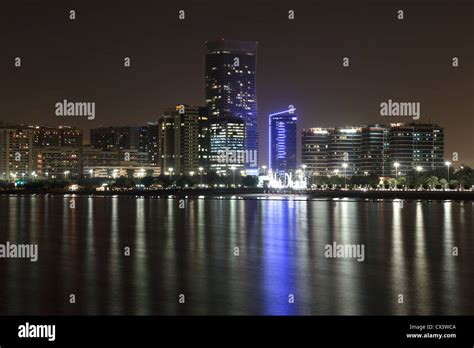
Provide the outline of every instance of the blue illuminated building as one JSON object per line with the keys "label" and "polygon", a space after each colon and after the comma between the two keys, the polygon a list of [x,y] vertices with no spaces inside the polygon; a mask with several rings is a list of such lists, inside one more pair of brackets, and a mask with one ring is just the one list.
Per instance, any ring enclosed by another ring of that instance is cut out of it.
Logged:
{"label": "blue illuminated building", "polygon": [[294,107],[287,110],[275,113],[269,115],[269,167],[274,172],[283,173],[295,170],[296,166],[297,140],[297,116],[294,112]]}

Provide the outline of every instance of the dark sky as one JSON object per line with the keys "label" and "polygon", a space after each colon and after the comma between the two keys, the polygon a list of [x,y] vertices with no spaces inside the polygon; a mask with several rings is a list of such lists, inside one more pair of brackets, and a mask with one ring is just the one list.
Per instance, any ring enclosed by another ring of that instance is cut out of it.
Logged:
{"label": "dark sky", "polygon": [[[3,2],[0,14],[0,120],[10,122],[75,125],[87,129],[101,125],[138,125],[155,120],[164,108],[178,104],[204,105],[203,72],[205,41],[221,38],[259,41],[257,83],[259,108],[261,164],[267,161],[267,141],[268,113],[285,109],[290,104],[295,105],[301,127],[320,126],[337,126],[410,121],[407,117],[391,118],[379,116],[379,104],[388,100],[421,102],[421,121],[437,122],[446,128],[446,153],[459,152],[459,161],[474,165],[474,6],[472,1],[297,1],[231,0],[159,1],[19,1]],[[59,118],[54,115],[54,103],[64,100],[96,102],[96,119]],[[132,68],[123,68],[123,57],[131,57]],[[22,57],[22,68],[12,67],[16,56]],[[459,56],[460,68],[451,68],[451,59]],[[186,10],[186,19],[182,21],[177,18],[179,9]],[[342,59],[350,56],[350,68],[342,68]],[[398,9],[404,9],[405,21],[396,19]],[[296,20],[288,21],[289,9],[295,10]],[[68,19],[70,9],[76,10],[77,20]]]}

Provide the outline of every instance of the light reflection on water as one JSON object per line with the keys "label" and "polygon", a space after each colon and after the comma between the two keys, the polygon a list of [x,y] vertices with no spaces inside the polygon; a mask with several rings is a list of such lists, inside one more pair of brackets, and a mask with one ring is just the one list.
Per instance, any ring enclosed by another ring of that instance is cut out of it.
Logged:
{"label": "light reflection on water", "polygon": [[[39,243],[39,259],[36,264],[25,260],[0,259],[0,314],[132,314],[141,315],[158,314],[173,315],[177,314],[322,315],[381,315],[474,314],[474,240],[471,202],[405,202],[403,208],[396,202],[250,200],[186,200],[184,209],[180,209],[178,199],[157,199],[125,197],[0,196],[0,243]],[[365,260],[324,258],[324,246],[334,242],[341,244],[365,244]],[[69,294],[76,294],[76,304],[69,304]],[[459,257],[452,256],[452,247],[459,247]],[[178,303],[179,294],[185,294],[185,304]],[[125,256],[125,247],[131,247],[131,256]],[[71,199],[75,199],[75,209],[70,209]],[[397,303],[401,293],[405,303]],[[289,301],[289,295],[294,296],[294,304]]]}

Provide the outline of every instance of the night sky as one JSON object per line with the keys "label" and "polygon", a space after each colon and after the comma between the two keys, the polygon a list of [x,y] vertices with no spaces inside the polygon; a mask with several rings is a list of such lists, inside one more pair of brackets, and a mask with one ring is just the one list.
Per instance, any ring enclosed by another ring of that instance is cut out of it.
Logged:
{"label": "night sky", "polygon": [[[382,117],[379,113],[380,103],[388,100],[421,102],[421,122],[435,122],[445,127],[447,155],[457,150],[460,161],[474,166],[474,6],[472,1],[258,1],[209,1],[20,1],[3,2],[0,12],[0,122],[58,125],[67,124],[84,128],[87,139],[89,128],[103,125],[141,125],[148,121],[155,121],[165,108],[179,104],[204,105],[204,41],[220,38],[259,41],[257,79],[260,131],[260,165],[267,162],[268,113],[282,110],[292,103],[301,119],[300,127],[357,125],[371,123],[410,122],[408,117]],[[64,100],[96,102],[96,120],[90,121],[85,118],[60,118],[54,115],[54,103]],[[14,57],[22,57],[22,68],[14,68]],[[123,67],[123,57],[131,57],[131,68]],[[342,67],[342,57],[350,57],[350,68]],[[459,57],[459,68],[451,67],[451,57]],[[405,20],[397,20],[397,9],[404,10]],[[69,9],[76,10],[76,21],[69,20]],[[179,9],[185,10],[186,20],[178,20]],[[288,10],[295,10],[295,21],[288,20]]]}

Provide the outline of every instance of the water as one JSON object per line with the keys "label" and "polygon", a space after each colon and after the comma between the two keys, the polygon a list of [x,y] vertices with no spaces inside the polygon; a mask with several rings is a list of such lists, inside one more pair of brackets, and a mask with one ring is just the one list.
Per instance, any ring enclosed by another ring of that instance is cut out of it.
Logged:
{"label": "water", "polygon": [[[0,196],[0,243],[38,243],[40,259],[35,263],[25,259],[0,259],[0,314],[23,315],[75,314],[192,315],[474,315],[474,238],[472,202],[405,202],[403,208],[393,201],[311,201],[229,200],[203,199],[187,200],[185,209],[179,209],[179,200],[126,197],[75,197],[75,208],[70,208],[71,197],[55,196]],[[365,244],[365,262],[359,262],[354,259],[328,258],[324,256],[325,245],[334,243]],[[76,304],[69,303],[70,294],[76,294]],[[124,256],[125,247],[131,247],[131,256]],[[179,294],[184,294],[185,304],[178,303]],[[459,256],[453,256],[453,247],[459,247]],[[292,293],[295,303],[288,303]],[[400,293],[404,302],[398,303]]]}

